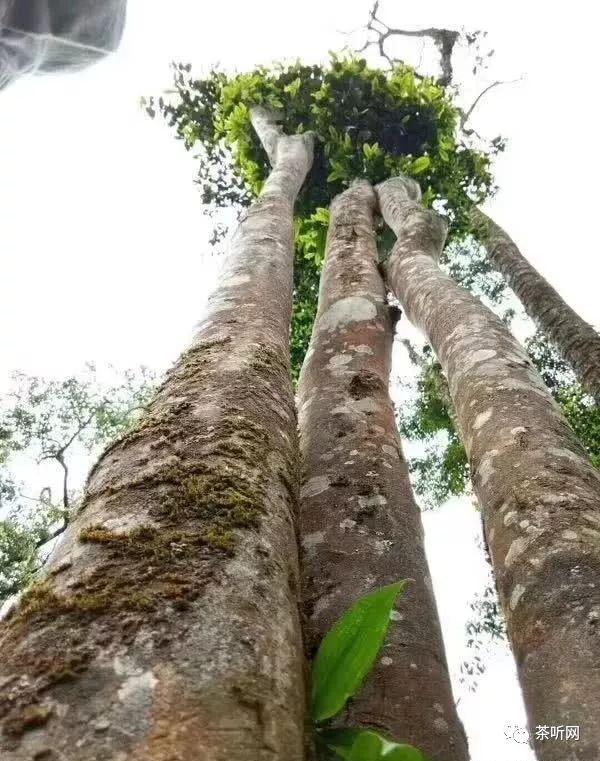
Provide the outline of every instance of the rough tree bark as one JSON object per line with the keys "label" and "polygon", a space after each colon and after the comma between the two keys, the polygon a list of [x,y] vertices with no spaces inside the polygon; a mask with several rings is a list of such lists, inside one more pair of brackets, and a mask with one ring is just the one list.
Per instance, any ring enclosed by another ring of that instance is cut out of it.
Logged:
{"label": "rough tree bark", "polygon": [[300,521],[303,550],[304,599],[309,646],[314,649],[329,628],[362,593],[406,577],[414,579],[402,596],[382,655],[364,687],[345,713],[344,724],[375,727],[426,750],[437,761],[464,761],[468,755],[464,731],[456,713],[430,575],[424,551],[420,511],[414,499],[402,453],[388,387],[395,315],[386,302],[386,291],[377,266],[377,253],[373,229],[375,193],[369,184],[361,181],[336,198],[332,206],[325,264],[321,280],[318,313],[299,382],[298,397],[301,450],[304,458],[304,485],[301,491]]}
{"label": "rough tree bark", "polygon": [[600,475],[590,461],[524,351],[501,320],[472,295],[455,284],[436,264],[446,233],[443,219],[414,201],[420,195],[414,181],[395,177],[377,188],[383,216],[399,237],[387,264],[387,279],[411,320],[427,335],[446,373],[463,440],[468,454],[474,487],[482,509],[496,580],[517,664],[532,734],[537,726],[580,726],[580,742],[550,739],[535,742],[540,760],[553,761],[567,756],[574,761],[597,761],[600,753]]}
{"label": "rough tree bark", "polygon": [[493,265],[504,277],[521,302],[528,315],[555,346],[565,361],[570,364],[584,386],[600,404],[600,334],[580,317],[562,298],[559,294],[525,258],[505,231],[479,209],[473,208],[472,217],[477,231]]}
{"label": "rough tree bark", "polygon": [[3,761],[149,761],[301,761],[304,756],[304,664],[298,605],[298,567],[294,518],[299,457],[288,345],[292,290],[293,203],[312,161],[312,142],[310,136],[282,136],[265,112],[257,111],[252,119],[274,166],[262,192],[239,225],[224,273],[190,349],[177,361],[142,423],[105,453],[91,473],[81,511],[52,558],[45,580],[36,584],[0,629],[0,714],[2,721],[0,752]]}

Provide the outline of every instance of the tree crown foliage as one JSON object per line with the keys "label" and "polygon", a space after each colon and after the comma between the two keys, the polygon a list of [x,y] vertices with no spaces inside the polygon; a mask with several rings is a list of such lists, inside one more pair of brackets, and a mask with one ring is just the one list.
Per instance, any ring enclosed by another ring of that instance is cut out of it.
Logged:
{"label": "tree crown foliage", "polygon": [[56,380],[15,372],[11,389],[0,398],[0,602],[24,587],[43,562],[49,543],[63,532],[78,508],[82,474],[78,460],[93,457],[132,426],[155,392],[156,376],[146,368],[128,370],[109,380],[99,378],[95,367],[91,363],[81,375]]}
{"label": "tree crown foliage", "polygon": [[[425,205],[434,206],[449,219],[451,237],[461,237],[471,228],[467,213],[473,202],[480,203],[494,191],[489,154],[470,146],[460,131],[460,113],[448,89],[401,63],[388,71],[369,66],[363,57],[331,55],[327,65],[307,65],[300,62],[257,67],[250,72],[230,74],[215,68],[202,78],[193,77],[190,64],[174,64],[174,98],[143,99],[147,111],[153,118],[159,111],[188,150],[198,150],[198,179],[207,209],[246,206],[259,193],[270,170],[267,157],[251,125],[250,110],[256,104],[275,111],[286,134],[310,131],[315,134],[315,155],[313,165],[296,204],[296,248],[295,293],[291,343],[293,370],[297,374],[309,340],[316,309],[319,271],[323,260],[330,201],[356,178],[365,178],[374,184],[400,172],[415,178],[421,185]],[[379,233],[380,249],[390,245],[389,233]]]}
{"label": "tree crown foliage", "polygon": [[[469,228],[463,214],[473,200],[482,202],[492,190],[489,156],[458,141],[456,133],[460,115],[447,90],[429,78],[421,77],[410,66],[398,65],[389,72],[368,66],[365,59],[332,55],[328,65],[276,64],[271,68],[260,66],[250,72],[230,75],[214,69],[203,79],[192,78],[190,65],[174,64],[174,80],[177,98],[174,103],[159,99],[157,107],[189,149],[201,144],[198,182],[202,183],[204,203],[222,206],[233,202],[245,204],[259,193],[270,169],[265,153],[250,123],[250,108],[262,104],[277,113],[285,133],[312,131],[316,137],[315,161],[297,203],[297,215],[303,220],[315,215],[356,178],[363,177],[375,184],[401,171],[419,180],[427,206],[437,199],[445,205],[456,230]],[[148,103],[148,112],[154,114],[154,99]]]}

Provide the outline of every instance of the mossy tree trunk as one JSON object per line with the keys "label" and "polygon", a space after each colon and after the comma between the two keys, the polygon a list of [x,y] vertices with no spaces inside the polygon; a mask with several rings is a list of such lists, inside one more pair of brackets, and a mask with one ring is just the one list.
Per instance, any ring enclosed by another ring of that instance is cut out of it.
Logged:
{"label": "mossy tree trunk", "polygon": [[474,487],[481,506],[498,589],[516,659],[532,734],[537,726],[580,726],[580,741],[551,738],[535,742],[539,759],[546,761],[567,757],[576,761],[597,761],[600,749],[600,478],[525,352],[501,320],[472,295],[455,284],[435,264],[445,238],[445,224],[439,216],[417,204],[418,190],[412,180],[397,177],[377,187],[383,216],[399,237],[387,264],[387,279],[411,320],[424,332],[434,349],[447,376],[461,434],[469,459]]}
{"label": "mossy tree trunk", "polygon": [[292,299],[293,203],[313,159],[310,136],[282,136],[265,111],[254,114],[257,129],[274,166],[261,194],[240,222],[224,272],[190,348],[177,362],[139,426],[104,453],[89,478],[82,509],[49,563],[45,580],[36,584],[0,629],[0,713],[2,720],[0,755],[4,761],[46,760],[93,761],[142,760],[213,761],[301,761],[304,757],[304,661],[298,609],[298,571],[295,521],[298,456],[293,390],[290,380],[288,338]]}
{"label": "mossy tree trunk", "polygon": [[527,261],[513,241],[502,228],[476,207],[471,214],[479,236],[488,253],[491,263],[504,277],[523,305],[526,312],[538,327],[555,346],[565,361],[569,363],[586,389],[600,404],[600,334],[580,317],[534,267]]}
{"label": "mossy tree trunk", "polygon": [[384,283],[378,270],[373,221],[376,198],[371,185],[360,181],[333,201],[316,322],[300,378],[298,393],[300,438],[304,469],[300,514],[303,555],[304,602],[309,643],[313,650],[331,626],[362,593],[403,578],[414,578],[401,599],[381,657],[358,697],[349,704],[343,724],[373,727],[425,749],[435,761],[465,761],[468,757],[465,736],[455,709],[431,580],[424,550],[421,517],[412,492],[396,428],[393,408],[388,389],[395,313],[387,306]]}

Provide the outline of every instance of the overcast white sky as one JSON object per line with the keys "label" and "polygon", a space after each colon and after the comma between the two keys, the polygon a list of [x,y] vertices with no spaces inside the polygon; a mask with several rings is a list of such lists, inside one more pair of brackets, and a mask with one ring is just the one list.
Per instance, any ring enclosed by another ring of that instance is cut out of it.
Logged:
{"label": "overcast white sky", "polygon": [[[169,87],[169,61],[191,61],[196,69],[217,62],[241,68],[285,57],[319,60],[348,41],[339,32],[362,27],[368,15],[369,0],[304,0],[300,3],[178,0],[129,0],[129,15],[120,52],[93,68],[77,74],[25,79],[0,94],[0,256],[2,349],[0,353],[0,384],[14,368],[49,375],[77,371],[86,360],[164,368],[184,346],[217,274],[216,262],[207,244],[209,228],[201,213],[192,160],[160,122],[151,122],[139,108],[139,97]],[[599,324],[596,183],[600,172],[596,124],[597,25],[592,4],[574,0],[565,12],[511,0],[500,5],[460,0],[403,4],[382,0],[381,15],[393,25],[409,27],[430,25],[487,29],[495,53],[490,76],[507,79],[523,75],[523,82],[495,89],[479,108],[473,126],[490,137],[500,133],[510,140],[495,169],[500,192],[488,208],[532,261],[588,321]],[[425,516],[430,553],[451,661],[460,663],[466,604],[486,573],[476,544],[478,517],[464,500]],[[475,696],[463,695],[459,706],[470,736],[473,761],[528,761],[533,758],[526,747],[505,739],[505,724],[524,724],[509,655],[499,652],[491,659],[488,672]]]}

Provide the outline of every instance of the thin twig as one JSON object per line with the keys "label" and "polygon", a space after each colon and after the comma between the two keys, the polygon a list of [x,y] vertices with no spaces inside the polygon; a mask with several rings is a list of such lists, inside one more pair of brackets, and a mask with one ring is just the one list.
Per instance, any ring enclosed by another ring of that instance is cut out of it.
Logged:
{"label": "thin twig", "polygon": [[496,87],[505,84],[512,84],[523,80],[523,76],[512,80],[499,80],[492,83],[487,86],[480,92],[466,112],[463,112],[461,119],[461,128],[464,128],[476,107],[484,96],[491,90]]}

